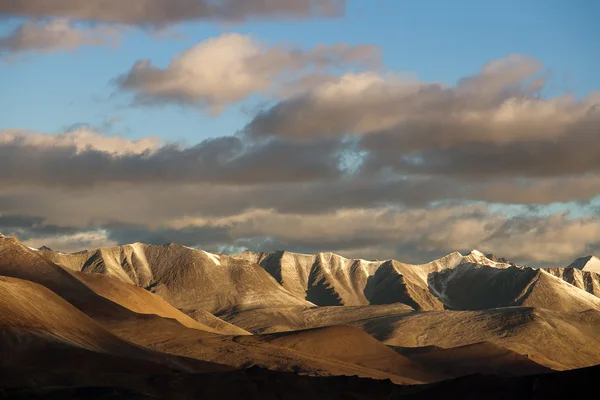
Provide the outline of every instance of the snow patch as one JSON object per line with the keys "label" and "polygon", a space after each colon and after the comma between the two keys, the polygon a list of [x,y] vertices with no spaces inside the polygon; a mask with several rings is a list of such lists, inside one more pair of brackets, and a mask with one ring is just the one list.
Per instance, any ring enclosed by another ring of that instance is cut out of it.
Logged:
{"label": "snow patch", "polygon": [[471,252],[474,256],[487,258],[483,253],[475,249],[474,248]]}
{"label": "snow patch", "polygon": [[583,269],[583,271],[588,271],[598,273],[600,274],[600,259],[594,256],[592,256],[588,262],[586,264]]}
{"label": "snow patch", "polygon": [[220,257],[221,256],[211,253],[201,250],[206,255],[217,265],[221,266]]}

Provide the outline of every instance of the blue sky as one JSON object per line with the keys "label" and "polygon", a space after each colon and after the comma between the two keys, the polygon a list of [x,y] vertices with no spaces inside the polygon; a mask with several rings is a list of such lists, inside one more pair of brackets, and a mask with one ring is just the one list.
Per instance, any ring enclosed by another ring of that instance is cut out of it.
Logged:
{"label": "blue sky", "polygon": [[[153,108],[129,107],[129,96],[116,93],[110,80],[129,69],[135,61],[147,58],[164,67],[174,55],[205,39],[230,31],[253,35],[261,41],[275,44],[282,41],[295,43],[308,48],[320,43],[375,44],[383,50],[385,68],[416,73],[421,80],[442,82],[452,84],[462,77],[476,73],[486,62],[513,53],[527,54],[539,59],[551,73],[551,83],[545,91],[550,95],[566,91],[581,96],[600,87],[600,51],[593,37],[600,37],[600,3],[590,0],[563,1],[555,0],[506,1],[500,2],[465,0],[450,1],[434,0],[419,1],[377,0],[372,2],[350,1],[345,18],[293,21],[257,21],[241,24],[227,24],[220,22],[194,22],[174,27],[173,32],[183,34],[180,39],[161,39],[137,29],[130,29],[117,48],[93,47],[49,54],[22,54],[18,59],[0,63],[0,72],[3,94],[0,98],[0,107],[4,110],[0,128],[22,128],[45,132],[59,132],[74,124],[84,123],[132,138],[157,136],[165,140],[195,143],[208,137],[232,134],[249,120],[242,104],[234,106],[216,118],[176,106]],[[19,23],[20,18],[3,21],[0,31],[6,33]],[[107,130],[106,123],[116,117],[118,121]]]}

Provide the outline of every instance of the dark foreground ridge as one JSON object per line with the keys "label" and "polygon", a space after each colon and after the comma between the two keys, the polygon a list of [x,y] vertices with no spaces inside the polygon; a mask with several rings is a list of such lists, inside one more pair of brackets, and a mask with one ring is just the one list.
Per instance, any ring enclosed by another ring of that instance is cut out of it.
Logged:
{"label": "dark foreground ridge", "polygon": [[47,370],[0,370],[0,399],[171,399],[319,399],[323,398],[338,399],[430,399],[434,398],[453,399],[540,399],[567,398],[583,392],[593,393],[600,376],[600,366],[581,369],[522,377],[509,377],[474,375],[433,384],[408,386],[396,385],[388,380],[377,380],[354,377],[312,377],[283,372],[270,371],[256,367],[230,372],[199,374],[158,374],[154,375],[114,374],[93,375],[69,372],[51,372]]}

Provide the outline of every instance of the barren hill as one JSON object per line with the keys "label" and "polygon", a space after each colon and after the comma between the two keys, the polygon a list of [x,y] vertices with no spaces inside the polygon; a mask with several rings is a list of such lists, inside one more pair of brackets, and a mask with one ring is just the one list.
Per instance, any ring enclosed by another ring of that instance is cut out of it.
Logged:
{"label": "barren hill", "polygon": [[[173,244],[161,246],[138,244],[67,254],[46,249],[32,250],[14,239],[0,237],[0,274],[42,284],[83,318],[78,324],[89,324],[117,342],[142,353],[135,357],[122,350],[123,357],[154,365],[139,368],[160,368],[188,368],[189,362],[212,368],[247,368],[255,366],[271,370],[326,377],[342,375],[391,380],[396,383],[424,383],[472,373],[524,375],[600,364],[600,300],[597,296],[597,274],[586,270],[591,258],[580,268],[536,269],[518,266],[474,250],[466,256],[456,252],[428,263],[415,265],[392,260],[378,261],[347,259],[331,253],[308,255],[285,252],[268,253],[214,254]],[[62,341],[59,347],[75,357],[88,357],[80,351],[109,353],[106,360],[88,356],[102,365],[114,365],[111,350],[86,349],[76,342]],[[3,331],[8,343],[14,343],[15,315]],[[31,348],[41,348],[53,355],[57,344],[46,340]],[[18,315],[23,312],[12,303],[6,306]],[[17,358],[28,358],[20,352]]]}
{"label": "barren hill", "polygon": [[[73,270],[106,274],[148,289],[157,294],[174,306],[210,325],[206,312],[230,318],[233,313],[268,308],[281,310],[319,306],[360,306],[402,303],[416,310],[427,311],[447,309],[472,310],[523,305],[562,311],[580,311],[590,309],[600,309],[600,300],[595,296],[600,290],[600,281],[596,273],[576,271],[573,275],[582,274],[581,279],[568,279],[570,268],[545,270],[518,266],[487,257],[476,249],[466,255],[455,252],[429,263],[414,265],[391,260],[383,261],[369,261],[361,259],[348,259],[332,253],[321,253],[310,255],[288,252],[262,253],[246,252],[232,255],[214,254],[173,244],[162,246],[135,244],[72,254],[65,254],[48,250],[39,251],[43,256]],[[594,264],[590,257],[584,265]]]}
{"label": "barren hill", "polygon": [[450,309],[461,310],[477,310],[500,307],[516,306],[520,305],[543,308],[559,311],[582,311],[590,309],[600,309],[600,299],[586,292],[555,277],[546,270],[512,266],[505,268],[500,268],[469,263],[460,265],[453,269],[447,269],[428,275],[430,290]]}
{"label": "barren hill", "polygon": [[383,317],[360,321],[354,323],[381,341],[392,346],[410,347],[435,346],[446,348],[460,347],[485,341],[493,343],[526,356],[537,363],[553,369],[566,369],[577,368],[600,364],[600,311],[592,310],[580,312],[559,312],[529,307],[508,307],[477,311],[440,311],[413,313],[395,316]]}
{"label": "barren hill", "polygon": [[267,308],[248,310],[221,315],[222,318],[253,333],[271,333],[307,329],[327,326],[352,324],[358,321],[385,316],[401,315],[414,311],[410,306],[399,303],[384,305],[356,306],[340,306],[304,308],[295,307],[281,308]]}
{"label": "barren hill", "polygon": [[[255,343],[252,347],[238,341],[245,336],[223,336],[211,334],[204,329],[197,329],[197,322],[184,316],[150,293],[112,277],[76,272],[69,272],[42,257],[35,251],[27,248],[17,241],[6,239],[0,253],[3,267],[0,272],[24,275],[31,280],[37,280],[50,286],[94,317],[101,325],[49,290],[30,281],[18,280],[29,285],[33,285],[61,304],[66,311],[51,309],[52,303],[41,297],[23,296],[13,291],[5,291],[7,296],[5,325],[2,329],[8,339],[6,347],[18,340],[6,333],[19,329],[29,315],[58,324],[62,331],[34,321],[31,325],[50,332],[50,336],[62,335],[67,337],[67,346],[94,343],[89,339],[97,336],[115,347],[115,352],[122,356],[151,354],[168,365],[174,360],[191,359],[191,363],[222,368],[220,364],[226,364],[237,368],[259,365],[275,370],[300,371],[320,376],[353,375],[381,379],[391,379],[397,382],[412,383],[421,382],[410,377],[360,365],[348,360],[343,361],[318,355],[310,354],[268,343]],[[38,347],[47,352],[56,346],[44,342],[38,346],[28,346],[27,351]],[[357,346],[363,341],[369,343],[376,340],[361,331]],[[105,352],[111,350],[94,344],[90,350]],[[20,351],[13,359],[23,361],[27,357]],[[77,334],[82,328],[85,334],[68,337],[69,330]],[[59,359],[58,353],[50,351],[50,358]],[[19,338],[23,338],[23,333],[19,332]],[[30,357],[40,356],[36,353]],[[242,329],[237,331],[246,334]]]}
{"label": "barren hill", "polygon": [[109,332],[89,317],[45,287],[28,281],[0,276],[0,355],[0,366],[4,367],[11,366],[22,367],[30,365],[40,366],[44,365],[66,370],[73,369],[110,372],[132,372],[139,371],[156,372],[167,372],[171,369],[193,371],[222,371],[228,368],[217,364],[181,359],[145,349],[125,341]]}
{"label": "barren hill", "polygon": [[441,379],[443,375],[429,373],[420,365],[394,351],[369,335],[359,328],[347,326],[331,326],[328,327],[267,335],[239,337],[236,341],[245,345],[253,345],[265,343],[290,349],[317,357],[338,360],[412,379],[417,382],[429,382]]}
{"label": "barren hill", "polygon": [[476,374],[515,376],[531,375],[553,371],[536,363],[527,357],[493,343],[487,342],[481,342],[463,346],[451,348],[441,348],[436,346],[414,347],[392,347],[399,353],[419,364],[427,367],[431,370],[440,372],[452,376],[464,376]]}
{"label": "barren hill", "polygon": [[256,264],[198,250],[175,244],[163,245],[148,245],[137,243],[123,246],[73,254],[66,254],[49,251],[40,252],[47,258],[73,270],[106,274],[148,289],[157,294],[177,308],[190,311],[201,310],[216,313],[234,309],[248,309],[267,306],[300,306],[309,307],[313,305],[294,296],[281,286],[262,268]]}
{"label": "barren hill", "polygon": [[157,327],[166,322],[159,318],[150,318],[154,315],[174,319],[184,325],[207,332],[241,334],[239,330],[233,327],[228,328],[224,326],[218,329],[195,321],[169,304],[159,297],[143,289],[100,275],[92,275],[69,271],[44,257],[37,251],[28,248],[14,238],[0,237],[0,276],[14,277],[37,283],[50,289],[89,316],[104,323],[122,322],[131,319],[138,320],[138,314],[147,314],[151,317],[144,320],[147,325]]}
{"label": "barren hill", "polygon": [[153,314],[165,318],[173,319],[187,327],[220,334],[239,335],[250,334],[238,327],[227,323],[207,312],[199,312],[193,313],[189,316],[173,307],[160,297],[144,289],[101,274],[94,274],[78,272],[74,272],[74,276],[84,283],[102,297],[106,298],[138,314]]}
{"label": "barren hill", "polygon": [[409,265],[392,260],[382,261],[369,261],[361,259],[348,259],[332,253],[321,253],[310,255],[289,252],[255,253],[247,251],[230,257],[246,260],[260,264],[268,272],[284,287],[297,296],[320,306],[355,306],[373,304],[388,304],[401,302],[414,308],[427,310],[442,309],[443,305],[428,289],[428,275],[441,270],[451,269],[465,262],[478,262],[487,265],[505,265],[488,259],[481,253],[475,251],[466,256],[456,252],[442,258],[423,265]]}
{"label": "barren hill", "polygon": [[595,296],[600,298],[600,273],[580,269],[572,267],[565,268],[548,268],[544,270],[562,279],[566,282]]}

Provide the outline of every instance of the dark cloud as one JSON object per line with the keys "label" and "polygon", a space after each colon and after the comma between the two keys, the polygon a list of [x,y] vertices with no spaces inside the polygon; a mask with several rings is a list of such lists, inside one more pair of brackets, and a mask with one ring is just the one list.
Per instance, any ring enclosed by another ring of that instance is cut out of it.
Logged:
{"label": "dark cloud", "polygon": [[225,227],[213,227],[209,226],[193,227],[186,227],[179,229],[170,229],[166,228],[156,229],[148,229],[146,226],[122,225],[115,224],[104,228],[107,233],[107,238],[120,244],[127,244],[135,242],[140,242],[150,244],[161,244],[174,243],[192,247],[193,246],[199,246],[202,248],[214,248],[216,246],[231,242],[232,240],[229,230]]}
{"label": "dark cloud", "polygon": [[63,142],[61,136],[53,137],[45,136],[40,143],[29,139],[28,134],[17,134],[0,143],[0,183],[5,187],[23,185],[86,187],[113,182],[127,182],[135,184],[166,182],[193,183],[208,182],[238,184],[242,185],[264,182],[295,182],[335,178],[341,174],[338,157],[340,146],[339,142],[325,141],[297,145],[277,139],[259,143],[246,143],[238,137],[223,137],[208,139],[192,147],[182,148],[176,145],[167,145],[156,148],[117,153],[111,152],[109,148],[98,149],[91,144],[97,137],[85,137],[90,144]]}
{"label": "dark cloud", "polygon": [[143,25],[162,25],[186,21],[215,19],[228,20],[242,20],[255,17],[264,18],[285,16],[298,18],[315,17],[332,17],[342,15],[345,9],[345,0],[242,0],[100,0],[0,0],[0,14],[38,18],[51,17],[65,17],[73,19]]}
{"label": "dark cloud", "polygon": [[0,38],[0,53],[4,53],[41,52],[70,51],[86,45],[103,45],[116,42],[118,38],[116,31],[107,27],[95,27],[79,28],[73,25],[68,20],[60,19],[47,22],[28,21],[19,26],[12,32]]}
{"label": "dark cloud", "polygon": [[539,75],[541,63],[527,57],[511,55],[504,59],[492,62],[483,67],[479,74],[460,80],[456,86],[446,87],[440,84],[411,81],[396,75],[350,74],[337,78],[281,102],[259,113],[243,130],[251,137],[283,137],[300,142],[337,138],[353,137],[362,156],[361,173],[367,175],[390,171],[411,176],[428,176],[435,175],[465,179],[567,177],[583,174],[598,174],[600,162],[600,93],[593,93],[582,99],[566,96],[542,98],[539,94],[546,79]]}
{"label": "dark cloud", "polygon": [[[487,120],[477,124],[466,124],[456,121],[432,122],[424,126],[419,124],[365,136],[361,139],[360,146],[369,153],[363,167],[371,172],[386,168],[391,168],[405,173],[483,178],[496,177],[560,177],[591,173],[598,174],[600,167],[600,110],[592,105],[582,104],[583,112],[579,110],[572,115],[562,115],[570,122],[560,123],[558,128],[555,121],[562,117],[557,114],[538,119],[532,123],[515,124],[504,128]],[[495,140],[493,136],[498,130],[514,139],[502,142]]]}
{"label": "dark cloud", "polygon": [[[222,216],[210,217],[197,210],[193,215],[173,204],[168,209],[159,207],[153,209],[143,202],[128,204],[129,198],[114,193],[87,204],[86,198],[74,199],[61,205],[55,205],[64,215],[93,217],[83,226],[71,225],[75,220],[67,218],[61,219],[58,213],[49,218],[27,217],[11,212],[0,201],[3,217],[0,221],[0,228],[7,234],[20,236],[29,246],[38,247],[45,244],[60,250],[77,251],[91,246],[124,244],[138,241],[159,244],[173,242],[214,251],[239,251],[246,249],[270,251],[284,249],[303,252],[332,251],[350,257],[373,259],[393,258],[413,262],[426,262],[431,255],[439,256],[452,251],[473,249],[500,254],[522,263],[539,266],[566,265],[576,257],[600,248],[600,223],[597,218],[589,217],[572,218],[564,214],[537,215],[523,210],[518,213],[493,210],[482,204],[468,206],[463,203],[453,205],[410,209],[395,207],[359,208],[340,210],[324,214],[302,214],[253,209]],[[116,200],[113,208],[125,211],[111,213],[106,204],[110,197]],[[138,208],[138,220],[121,216]],[[29,211],[31,215],[42,215],[47,209]],[[96,204],[105,204],[104,211],[95,210]],[[103,218],[98,218],[99,213],[105,213]],[[153,218],[147,218],[153,212]]]}
{"label": "dark cloud", "polygon": [[53,224],[46,224],[44,217],[34,216],[12,215],[0,215],[0,232],[6,235],[13,236],[19,236],[22,240],[27,240],[38,237],[44,237],[54,235],[60,235],[73,234],[77,233],[80,229],[75,227],[61,226]]}
{"label": "dark cloud", "polygon": [[551,177],[545,178],[513,179],[501,179],[489,181],[485,184],[473,187],[472,197],[480,200],[499,203],[540,205],[554,203],[564,203],[575,202],[586,203],[598,195],[600,191],[600,176],[591,174],[562,178]]}

